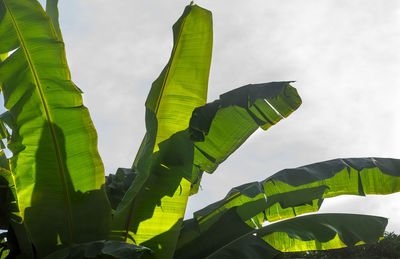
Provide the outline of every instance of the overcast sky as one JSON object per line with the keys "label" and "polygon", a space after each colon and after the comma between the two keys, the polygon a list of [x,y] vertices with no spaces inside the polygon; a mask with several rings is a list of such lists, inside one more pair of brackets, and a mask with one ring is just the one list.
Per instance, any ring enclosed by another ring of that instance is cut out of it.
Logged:
{"label": "overcast sky", "polygon": [[[221,93],[246,84],[285,80],[296,80],[295,86],[303,100],[303,105],[288,118],[267,131],[258,131],[212,175],[206,175],[202,182],[202,191],[190,198],[187,210],[187,217],[200,208],[223,197],[233,187],[244,183],[263,179],[280,170],[336,158],[373,156],[400,158],[400,116],[397,110],[399,106],[400,87],[400,2],[396,0],[326,0],[234,1],[199,1],[195,3],[212,11],[214,23],[214,43],[209,85],[209,101],[215,100]],[[172,46],[172,25],[178,18],[189,1],[121,0],[116,1],[96,0],[60,0],[61,28],[66,45],[67,55],[73,80],[84,92],[85,105],[88,106],[99,135],[99,149],[108,173],[114,173],[117,167],[130,167],[145,132],[144,121],[144,103],[151,84],[168,61]],[[321,211],[363,213],[385,216],[390,218],[388,229],[400,233],[400,194],[386,196],[354,197],[346,196],[324,200]]]}

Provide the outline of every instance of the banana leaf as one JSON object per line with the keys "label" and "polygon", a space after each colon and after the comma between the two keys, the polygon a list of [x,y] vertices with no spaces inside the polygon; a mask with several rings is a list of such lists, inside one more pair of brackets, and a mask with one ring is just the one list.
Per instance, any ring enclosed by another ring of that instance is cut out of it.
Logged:
{"label": "banana leaf", "polygon": [[288,116],[301,105],[301,100],[296,90],[287,82],[270,82],[272,83],[254,84],[250,84],[233,90],[221,95],[219,99],[195,109],[190,120],[189,130],[192,141],[194,141],[194,163],[192,179],[191,195],[197,193],[203,172],[213,173],[217,168],[219,164],[223,162],[237,149],[260,127],[265,130],[276,124],[283,118]]}
{"label": "banana leaf", "polygon": [[123,242],[106,240],[101,240],[97,241],[94,241],[82,244],[74,245],[57,251],[45,257],[44,259],[74,259],[97,258],[122,259],[130,258],[131,259],[148,258],[146,259],[154,258],[150,249],[142,246],[139,246]]}
{"label": "banana leaf", "polygon": [[191,118],[189,128],[192,140],[195,141],[195,155],[194,164],[201,170],[210,173],[214,172],[219,164],[221,163],[239,147],[245,142],[248,137],[260,127],[265,130],[280,121],[283,117],[287,117],[301,105],[301,100],[296,90],[287,82],[271,82],[273,83],[251,84],[236,89],[221,95],[219,99],[204,106],[195,109]]}
{"label": "banana leaf", "polygon": [[54,28],[57,34],[58,39],[61,41],[63,41],[63,40],[60,28],[59,19],[59,14],[57,4],[58,6],[58,0],[46,0],[46,12],[51,20]]}
{"label": "banana leaf", "polygon": [[[185,9],[183,14],[173,26],[174,44],[170,60],[159,76],[153,83],[146,104],[146,126],[147,132],[137,155],[133,166],[137,174],[135,180],[124,196],[118,207],[113,219],[113,238],[117,239],[122,233],[123,240],[140,244],[147,241],[146,245],[156,251],[163,247],[163,256],[172,255],[179,232],[179,225],[183,217],[191,185],[190,181],[192,169],[192,162],[193,158],[190,154],[193,148],[187,134],[183,132],[187,129],[193,109],[206,103],[209,71],[210,67],[212,47],[212,18],[210,12],[196,5],[189,5]],[[176,144],[183,147],[174,153],[170,151],[171,147]],[[158,240],[150,240],[152,237],[165,235]]]}
{"label": "banana leaf", "polygon": [[227,194],[225,198],[206,207],[194,213],[194,217],[199,223],[199,228],[204,231],[214,224],[222,215],[231,208],[236,207],[239,215],[250,227],[261,227],[265,221],[274,221],[293,217],[305,213],[318,211],[324,199],[341,195],[389,194],[400,191],[400,160],[387,158],[351,158],[349,159],[336,159],[292,169],[285,169],[260,182],[254,182],[235,187]]}
{"label": "banana leaf", "polygon": [[111,211],[104,189],[104,168],[97,150],[97,135],[87,109],[83,106],[81,93],[71,80],[66,60],[63,42],[59,39],[51,21],[38,2],[27,0],[0,0],[0,54],[18,49],[0,65],[0,79],[4,96],[4,102],[15,121],[12,140],[8,147],[13,153],[11,166],[14,177],[20,213],[38,255],[42,257],[52,252],[60,246],[105,238],[108,234]]}
{"label": "banana leaf", "polygon": [[[336,249],[351,246],[376,243],[383,235],[387,222],[386,218],[365,215],[347,214],[317,214],[298,217],[292,219],[271,224],[255,230],[227,244],[214,252],[205,258],[233,258],[241,254],[240,258],[272,258],[277,254],[277,250],[283,252]],[[265,242],[263,247],[262,241]]]}

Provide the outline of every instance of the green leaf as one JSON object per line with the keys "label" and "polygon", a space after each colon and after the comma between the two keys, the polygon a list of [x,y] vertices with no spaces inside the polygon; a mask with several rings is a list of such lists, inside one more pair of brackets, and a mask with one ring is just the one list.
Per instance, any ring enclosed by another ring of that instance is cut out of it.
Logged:
{"label": "green leaf", "polygon": [[321,214],[302,216],[268,225],[255,231],[256,236],[262,239],[268,243],[274,248],[283,252],[296,251],[319,250],[335,249],[355,245],[376,243],[383,235],[388,221],[386,218],[366,215],[346,214],[333,214]]}
{"label": "green leaf", "polygon": [[59,40],[50,20],[38,2],[26,0],[0,0],[0,52],[10,51],[17,47],[16,51],[0,65],[0,77],[6,106],[15,120],[12,141],[9,146],[14,155],[11,160],[11,166],[14,176],[21,214],[37,252],[41,257],[53,251],[60,245],[84,242],[106,238],[111,212],[104,189],[104,168],[97,150],[97,135],[87,109],[83,106],[81,94],[78,88],[72,83],[65,56],[64,44]]}
{"label": "green leaf", "polygon": [[[267,197],[274,195],[313,188],[320,188],[327,187],[322,196],[315,195],[313,199],[307,198],[303,198],[303,205],[291,206],[291,208],[283,208],[279,202],[265,211],[266,216],[269,221],[274,221],[280,219],[288,218],[305,213],[318,210],[324,198],[334,197],[340,195],[359,195],[363,196],[369,194],[390,194],[400,191],[400,160],[387,158],[351,158],[349,159],[336,159],[309,165],[293,169],[285,169],[268,178],[262,182]],[[319,203],[319,206],[310,206],[305,203],[312,204]]]}
{"label": "green leaf", "polygon": [[194,217],[199,221],[200,228],[204,230],[214,223],[218,218],[230,208],[237,206],[239,215],[251,226],[259,226],[266,221],[274,221],[293,217],[305,213],[317,211],[323,203],[323,199],[343,195],[389,194],[400,191],[400,160],[385,158],[353,158],[349,159],[336,159],[292,169],[286,169],[279,172],[261,182],[254,182],[235,187],[227,194],[225,198],[194,213]]}
{"label": "green leaf", "polygon": [[176,253],[174,258],[234,258],[238,253],[242,253],[244,258],[272,258],[280,252],[313,250],[322,249],[331,249],[376,242],[382,237],[387,223],[387,218],[363,215],[341,214],[321,214],[302,216],[261,227],[251,227],[244,222],[237,212],[237,208],[231,208],[209,228],[205,231],[200,230],[197,221],[193,219],[185,221]]}
{"label": "green leaf", "polygon": [[95,241],[71,246],[57,251],[45,257],[44,259],[73,259],[96,258],[104,258],[123,259],[130,258],[134,259],[143,258],[154,258],[152,255],[152,251],[148,248],[127,243],[124,242],[104,240],[98,240],[100,241]]}
{"label": "green leaf", "polygon": [[224,246],[232,241],[241,237],[254,230],[244,222],[237,213],[235,207],[225,213],[216,224],[213,224],[210,228],[203,232],[199,228],[197,221],[193,219],[185,221],[184,222],[180,238],[174,258],[178,259],[193,258],[205,258],[210,255],[218,249]]}
{"label": "green leaf", "polygon": [[[145,242],[147,246],[157,251],[162,247],[162,257],[172,255],[179,232],[179,226],[184,214],[191,184],[186,178],[191,179],[193,157],[192,152],[193,146],[186,131],[192,112],[197,107],[206,104],[208,80],[211,59],[212,45],[212,18],[210,12],[196,5],[189,5],[185,9],[183,14],[173,27],[174,39],[174,44],[170,60],[158,78],[154,81],[146,102],[146,124],[147,132],[134,162],[134,167],[138,174],[132,185],[119,205],[113,219],[113,228],[115,232],[122,232],[125,240],[141,244]],[[184,148],[180,150],[172,145],[176,144]],[[158,236],[158,240],[149,240]],[[173,153],[182,157],[172,156]]]}
{"label": "green leaf", "polygon": [[195,141],[195,156],[194,163],[199,169],[210,173],[214,172],[218,165],[244,143],[246,139],[260,127],[265,130],[275,124],[283,118],[288,116],[301,105],[301,100],[295,88],[289,85],[290,82],[271,82],[273,83],[256,84],[252,84],[241,87],[221,95],[220,99],[201,107],[195,109],[190,122],[190,132],[192,140]]}
{"label": "green leaf", "polygon": [[50,18],[52,22],[53,26],[56,31],[58,39],[61,41],[63,41],[59,23],[59,14],[57,6],[58,2],[58,0],[46,0],[46,12]]}

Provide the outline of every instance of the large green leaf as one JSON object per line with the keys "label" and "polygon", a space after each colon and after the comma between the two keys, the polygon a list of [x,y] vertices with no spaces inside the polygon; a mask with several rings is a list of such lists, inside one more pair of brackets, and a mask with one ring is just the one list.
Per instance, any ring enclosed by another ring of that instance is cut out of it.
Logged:
{"label": "large green leaf", "polygon": [[5,105],[15,120],[15,128],[9,148],[14,153],[10,163],[14,177],[20,209],[24,223],[29,232],[39,257],[48,254],[61,245],[84,242],[105,238],[108,231],[111,210],[105,192],[102,188],[104,184],[104,168],[97,150],[97,135],[89,115],[87,108],[83,106],[81,94],[77,87],[72,83],[65,56],[64,44],[60,41],[50,20],[37,1],[25,0],[0,0],[0,53],[19,48],[0,65],[0,78],[4,95]]}
{"label": "large green leaf", "polygon": [[[190,181],[183,178],[182,174],[191,178],[192,162],[193,156],[190,156],[190,143],[187,133],[181,132],[188,128],[190,117],[195,107],[206,104],[208,80],[212,48],[212,18],[210,12],[196,5],[189,5],[185,9],[183,14],[173,27],[174,45],[170,60],[158,78],[154,81],[146,102],[146,123],[147,133],[136,157],[134,164],[137,175],[132,185],[119,205],[115,214],[113,227],[116,232],[122,231],[125,240],[132,242],[131,235],[137,244],[147,241],[146,246],[156,250],[163,248],[163,256],[167,257],[172,254],[179,231],[179,225],[183,217],[190,189]],[[172,155],[170,151],[173,145],[178,143],[187,147],[176,152]],[[149,240],[162,234],[164,235],[160,240]],[[185,153],[188,147],[189,153]]]}
{"label": "large green leaf", "polygon": [[[383,235],[387,222],[386,218],[365,215],[343,214],[318,214],[294,218],[269,225],[253,231],[229,243],[212,253],[208,258],[234,258],[240,251],[243,256],[239,257],[253,259],[260,258],[273,258],[276,254],[276,250],[284,252],[334,249],[350,246],[376,243]],[[255,254],[255,249],[262,250],[264,254],[259,253]],[[265,246],[262,245],[261,241],[266,241]],[[249,256],[252,251],[251,257]]]}
{"label": "large green leaf", "polygon": [[290,82],[271,82],[273,83],[252,84],[241,87],[221,95],[220,99],[201,107],[195,109],[190,122],[190,132],[192,140],[195,141],[195,154],[194,165],[204,171],[211,173],[231,154],[244,143],[246,139],[260,127],[265,130],[278,122],[284,117],[288,116],[301,105],[301,100],[295,88],[289,85]]}
{"label": "large green leaf", "polygon": [[387,218],[366,215],[346,214],[333,214],[320,214],[303,216],[275,223],[264,227],[255,231],[257,237],[260,237],[276,249],[284,252],[295,251],[318,250],[336,249],[341,247],[375,243],[382,237],[388,222]]}
{"label": "large green leaf", "polygon": [[[243,241],[245,236],[255,230],[242,221],[235,208],[233,208],[228,211],[214,224],[204,232],[200,231],[197,221],[194,219],[184,221],[183,227],[180,238],[174,258],[178,259],[191,258],[205,258],[221,248],[226,246],[235,240],[239,240]],[[254,256],[255,259],[258,254],[264,255],[272,253],[277,254],[280,253],[261,240],[252,238],[245,241],[242,245],[252,245],[251,249],[248,248],[244,249],[239,248],[241,251],[235,251],[236,256],[232,256],[231,253],[229,257],[225,257],[220,254],[221,258],[246,258],[245,256]],[[231,247],[226,250],[230,251]]]}
{"label": "large green leaf", "polygon": [[154,258],[150,249],[142,246],[139,246],[123,242],[106,240],[100,240],[81,244],[74,245],[57,251],[45,257],[44,259],[74,259],[97,258],[120,259],[137,259]]}
{"label": "large green leaf", "polygon": [[238,148],[246,141],[248,137],[260,127],[265,130],[278,122],[284,117],[288,116],[301,105],[301,100],[295,89],[287,82],[270,82],[272,83],[254,84],[246,85],[228,92],[221,95],[219,99],[195,109],[190,120],[189,131],[195,147],[191,194],[196,194],[200,184],[203,171],[210,173],[214,172],[220,163],[224,161]]}
{"label": "large green leaf", "polygon": [[200,229],[197,221],[193,219],[184,222],[184,225],[174,258],[180,259],[189,258],[236,258],[235,255],[242,255],[238,258],[272,258],[280,252],[331,249],[368,243],[373,243],[379,240],[383,235],[387,222],[386,218],[362,215],[342,214],[320,214],[303,216],[260,227],[251,227],[245,223],[239,214],[237,208],[231,208],[214,223],[211,227],[204,231]]}
{"label": "large green leaf", "polygon": [[235,187],[227,194],[225,198],[194,213],[194,218],[198,221],[200,230],[205,231],[217,221],[227,211],[231,208],[236,207],[239,215],[250,227],[261,227],[263,222],[289,218],[302,214],[319,210],[324,198],[332,197],[345,194],[350,195],[383,194],[388,194],[400,191],[400,160],[385,158],[354,158],[350,159],[337,159],[313,164],[293,169],[286,169],[279,172],[261,182],[254,182]]}

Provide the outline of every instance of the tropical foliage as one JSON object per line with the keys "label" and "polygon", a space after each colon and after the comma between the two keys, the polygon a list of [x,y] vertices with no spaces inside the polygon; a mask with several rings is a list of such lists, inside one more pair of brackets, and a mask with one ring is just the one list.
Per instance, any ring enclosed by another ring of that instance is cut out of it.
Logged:
{"label": "tropical foliage", "polygon": [[[301,99],[289,81],[246,85],[221,95],[218,100],[207,104],[207,91],[212,49],[212,12],[190,3],[173,27],[174,46],[169,61],[152,86],[146,102],[146,134],[131,168],[119,168],[116,174],[105,176],[103,164],[97,150],[97,135],[88,111],[83,104],[80,90],[71,80],[58,18],[57,0],[47,0],[46,10],[35,0],[0,0],[0,83],[5,105],[8,111],[0,116],[0,134],[7,143],[2,143],[0,157],[0,228],[4,230],[0,235],[0,258],[206,258],[271,258],[283,252],[336,248],[376,242],[383,235],[388,219],[373,216],[344,214],[320,214],[295,217],[301,214],[317,211],[325,198],[343,195],[387,194],[399,191],[400,160],[381,158],[338,159],[282,171],[260,182],[248,183],[232,189],[225,198],[195,213],[193,219],[182,221],[189,196],[197,193],[203,172],[212,173],[259,127],[265,130],[289,115],[301,105]],[[12,157],[7,158],[4,151],[7,147],[12,153]],[[288,220],[267,224],[282,219]]]}
{"label": "tropical foliage", "polygon": [[400,236],[392,232],[390,233],[386,232],[382,240],[375,244],[361,246],[347,247],[339,249],[327,250],[317,250],[313,251],[301,252],[285,253],[285,258],[303,258],[326,259],[340,259],[344,258],[361,259],[383,259],[400,258]]}

